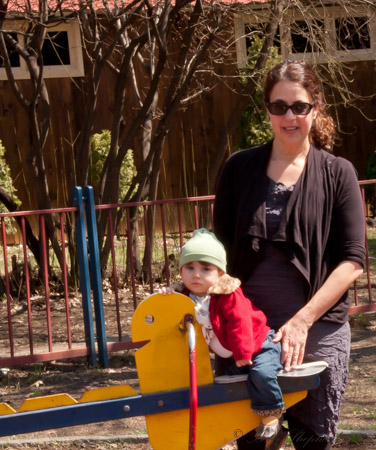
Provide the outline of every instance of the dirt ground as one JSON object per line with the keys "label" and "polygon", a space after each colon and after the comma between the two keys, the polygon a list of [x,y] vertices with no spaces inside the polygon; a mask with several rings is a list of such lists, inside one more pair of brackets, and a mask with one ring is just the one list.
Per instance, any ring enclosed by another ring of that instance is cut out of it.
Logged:
{"label": "dirt ground", "polygon": [[[137,390],[138,381],[134,358],[134,350],[111,355],[109,368],[88,367],[83,358],[67,360],[14,368],[0,372],[0,402],[5,402],[17,410],[25,399],[57,393],[67,393],[77,400],[89,389],[114,385],[128,384]],[[376,436],[376,314],[368,313],[352,319],[352,346],[349,383],[340,419],[340,430],[372,430]],[[90,449],[131,449],[148,450],[152,448],[147,440],[147,432],[144,417],[132,418],[53,430],[8,438],[0,438],[0,448],[29,449],[85,448]],[[363,435],[354,433],[349,435],[340,432],[338,443],[334,448],[343,449],[376,449],[376,438],[367,433]],[[96,436],[108,436],[109,441],[101,441],[87,440]],[[235,449],[235,445],[227,445],[226,450]],[[42,442],[46,438],[52,439],[48,442]],[[288,442],[285,448],[291,448]],[[71,441],[75,437],[78,441]]]}

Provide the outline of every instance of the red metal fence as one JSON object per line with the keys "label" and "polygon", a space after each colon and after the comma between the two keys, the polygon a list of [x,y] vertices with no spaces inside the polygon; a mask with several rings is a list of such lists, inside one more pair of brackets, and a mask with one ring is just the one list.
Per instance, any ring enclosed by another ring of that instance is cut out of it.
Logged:
{"label": "red metal fence", "polygon": [[[81,293],[69,285],[72,263],[75,256],[68,244],[67,229],[74,229],[75,220],[79,211],[77,207],[43,211],[35,211],[0,214],[2,240],[1,247],[3,257],[0,261],[0,278],[3,292],[0,307],[3,319],[0,323],[0,367],[80,356],[90,356],[90,349],[86,337]],[[173,284],[178,278],[178,254],[185,239],[194,228],[204,227],[211,228],[214,196],[200,197],[116,205],[100,205],[95,207],[96,214],[105,214],[107,222],[106,236],[109,240],[109,257],[103,279],[103,305],[106,335],[106,347],[109,352],[133,348],[136,344],[132,343],[130,337],[130,324],[133,312],[139,302],[162,285]],[[352,301],[351,314],[376,310],[372,280],[374,271],[373,259],[376,254],[376,228],[368,227],[366,271],[351,291]],[[53,256],[46,239],[46,219],[52,216],[59,225],[57,235],[61,252],[60,262]],[[39,268],[27,245],[25,221],[31,221],[34,232],[39,238],[43,264]],[[367,208],[373,208],[376,188],[376,180],[360,181],[365,209],[367,195]],[[18,241],[9,231],[12,224],[18,229]],[[154,222],[154,233],[150,237],[150,220]],[[137,207],[137,228],[132,214]],[[121,219],[116,227],[117,219],[120,213]],[[370,193],[364,190],[372,185]],[[14,225],[14,219],[18,219],[18,224]],[[152,209],[155,216],[149,216]],[[12,245],[7,243],[12,238]]]}

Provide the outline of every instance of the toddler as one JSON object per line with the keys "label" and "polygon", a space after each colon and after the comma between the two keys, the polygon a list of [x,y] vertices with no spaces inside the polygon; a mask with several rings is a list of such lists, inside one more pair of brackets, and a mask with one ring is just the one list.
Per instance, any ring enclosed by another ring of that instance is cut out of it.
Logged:
{"label": "toddler", "polygon": [[[175,289],[191,298],[195,304],[195,319],[201,324],[205,339],[213,352],[224,358],[233,358],[231,375],[245,373],[249,374],[247,380],[250,397],[252,401],[251,407],[254,413],[261,416],[261,423],[256,432],[256,438],[270,440],[281,428],[285,407],[276,374],[277,370],[282,368],[280,361],[280,343],[273,343],[274,332],[266,324],[266,318],[263,312],[255,307],[242,291],[239,280],[226,274],[226,253],[224,247],[211,232],[203,228],[194,231],[193,235],[182,248],[179,263],[179,268],[182,281]],[[170,290],[163,289],[161,293],[170,293]]]}

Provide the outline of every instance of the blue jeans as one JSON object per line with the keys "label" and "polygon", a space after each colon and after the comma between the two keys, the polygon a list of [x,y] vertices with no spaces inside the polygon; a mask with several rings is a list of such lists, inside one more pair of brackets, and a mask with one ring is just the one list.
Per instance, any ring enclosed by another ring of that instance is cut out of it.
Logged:
{"label": "blue jeans", "polygon": [[265,412],[270,410],[281,409],[285,407],[281,391],[277,379],[276,372],[284,367],[280,363],[281,351],[281,344],[272,342],[275,333],[274,330],[270,330],[264,342],[260,351],[253,356],[252,365],[238,368],[234,362],[231,363],[226,372],[231,375],[248,373],[248,377],[247,381],[249,394],[252,402],[251,407],[256,413],[261,411]]}

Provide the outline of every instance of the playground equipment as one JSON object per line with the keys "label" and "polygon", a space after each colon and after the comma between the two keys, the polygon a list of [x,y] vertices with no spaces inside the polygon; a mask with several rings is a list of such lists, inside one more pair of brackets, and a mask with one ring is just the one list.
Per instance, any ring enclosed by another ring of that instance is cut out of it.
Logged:
{"label": "playground equipment", "polygon": [[[149,341],[137,351],[135,356],[139,379],[140,393],[126,385],[89,390],[77,401],[67,394],[60,394],[28,399],[16,411],[5,403],[0,404],[0,436],[4,436],[144,415],[146,419],[149,440],[154,449],[185,449],[212,450],[221,447],[258,426],[260,418],[251,411],[249,397],[245,381],[230,383],[216,383],[214,379],[208,349],[201,332],[200,325],[194,321],[194,304],[189,298],[181,294],[174,293],[170,295],[153,294],[141,303],[134,314],[131,330],[133,342]],[[302,377],[297,373],[279,377],[287,408],[305,397],[308,389],[317,388],[319,381],[317,374]]]}

